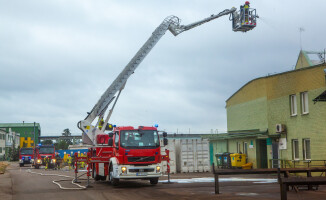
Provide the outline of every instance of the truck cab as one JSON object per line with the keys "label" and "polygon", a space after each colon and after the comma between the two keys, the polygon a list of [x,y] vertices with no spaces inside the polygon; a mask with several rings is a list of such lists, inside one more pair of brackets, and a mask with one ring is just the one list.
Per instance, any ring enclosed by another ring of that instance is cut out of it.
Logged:
{"label": "truck cab", "polygon": [[33,164],[34,162],[34,149],[32,148],[21,148],[19,152],[19,163],[20,167],[23,167],[25,163],[26,164]]}
{"label": "truck cab", "polygon": [[37,169],[41,166],[46,166],[47,163],[45,162],[48,162],[49,168],[53,168],[54,167],[56,162],[55,155],[55,147],[52,145],[43,145],[39,144],[35,149],[34,165],[35,169]]}
{"label": "truck cab", "polygon": [[137,128],[130,126],[125,127],[115,127],[113,131],[108,134],[108,147],[105,148],[101,147],[96,148],[95,153],[93,150],[93,156],[96,155],[97,157],[106,158],[109,164],[103,163],[95,164],[96,176],[93,178],[100,180],[105,180],[108,175],[108,177],[110,182],[114,185],[118,185],[120,179],[144,179],[149,180],[151,184],[157,184],[159,179],[162,175],[161,166],[161,151],[159,134],[156,127],[150,127],[140,126]]}

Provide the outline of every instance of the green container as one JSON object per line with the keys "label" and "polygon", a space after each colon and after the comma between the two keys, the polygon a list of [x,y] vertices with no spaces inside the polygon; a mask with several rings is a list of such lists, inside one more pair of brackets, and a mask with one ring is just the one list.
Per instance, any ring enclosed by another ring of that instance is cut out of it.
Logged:
{"label": "green container", "polygon": [[223,164],[223,153],[218,153],[216,154],[217,166],[222,166]]}

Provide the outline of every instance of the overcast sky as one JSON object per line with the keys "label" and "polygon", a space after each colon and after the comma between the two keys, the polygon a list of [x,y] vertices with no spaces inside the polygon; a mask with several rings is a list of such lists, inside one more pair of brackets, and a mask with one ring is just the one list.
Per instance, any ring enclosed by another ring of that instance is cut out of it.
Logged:
{"label": "overcast sky", "polygon": [[[156,27],[169,15],[176,15],[182,20],[182,24],[188,24],[234,6],[238,8],[245,1],[233,0],[175,0],[171,1],[137,0],[112,1],[106,0],[20,0],[0,0],[0,123],[37,122],[41,124],[42,135],[60,135],[63,129],[68,128],[75,134],[82,133],[76,126],[77,122],[84,119],[106,89],[149,37]],[[255,30],[245,33],[233,32],[228,15],[174,37],[170,32],[166,33],[129,79],[113,113],[111,123],[121,126],[128,125],[137,126],[141,125],[148,126],[159,124],[159,129],[174,133],[209,133],[211,129],[225,132],[227,128],[225,102],[232,94],[249,81],[255,78],[294,69],[300,48],[300,40],[299,27],[303,27],[302,44],[304,50],[320,51],[326,48],[325,35],[326,31],[325,20],[326,1],[322,0],[283,0],[265,1],[251,1],[251,7],[255,7],[260,18]]]}

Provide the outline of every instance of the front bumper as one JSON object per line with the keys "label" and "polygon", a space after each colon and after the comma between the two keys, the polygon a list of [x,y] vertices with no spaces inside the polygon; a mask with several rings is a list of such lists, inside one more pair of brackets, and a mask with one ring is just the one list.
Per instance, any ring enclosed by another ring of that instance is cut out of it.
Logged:
{"label": "front bumper", "polygon": [[34,159],[29,159],[31,160],[25,159],[19,159],[19,163],[22,164],[32,164],[34,161]]}
{"label": "front bumper", "polygon": [[[160,164],[155,164],[146,166],[126,165],[119,165],[117,168],[113,169],[118,171],[118,175],[115,177],[113,178],[126,179],[144,179],[157,178],[162,176],[162,172],[161,171],[162,169]],[[124,167],[126,168],[126,172],[122,172],[122,168]],[[157,167],[161,168],[159,169],[161,170],[157,171]]]}

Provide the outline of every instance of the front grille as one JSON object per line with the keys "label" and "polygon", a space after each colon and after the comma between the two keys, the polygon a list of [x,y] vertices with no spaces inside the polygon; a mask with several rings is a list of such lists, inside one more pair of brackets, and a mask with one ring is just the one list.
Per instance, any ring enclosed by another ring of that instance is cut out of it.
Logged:
{"label": "front grille", "polygon": [[151,156],[147,157],[128,157],[128,162],[151,162],[155,161],[155,156]]}
{"label": "front grille", "polygon": [[24,156],[25,161],[26,160],[30,160],[29,157],[30,156]]}
{"label": "front grille", "polygon": [[148,168],[146,169],[129,169],[129,172],[154,172],[154,168]]}

